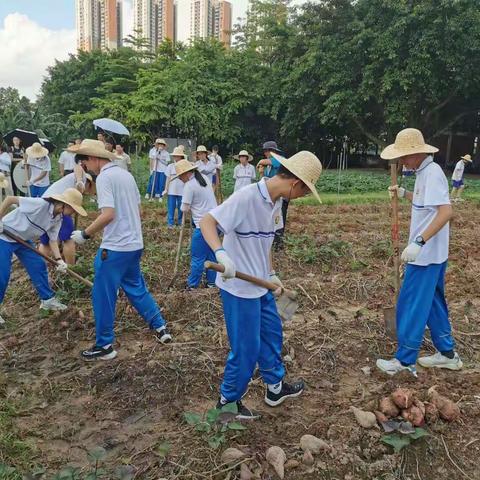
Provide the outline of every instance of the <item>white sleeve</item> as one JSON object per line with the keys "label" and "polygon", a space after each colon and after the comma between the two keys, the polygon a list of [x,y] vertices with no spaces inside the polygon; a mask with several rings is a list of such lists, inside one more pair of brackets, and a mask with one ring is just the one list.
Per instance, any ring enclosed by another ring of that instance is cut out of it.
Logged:
{"label": "white sleeve", "polygon": [[250,165],[251,169],[250,168],[251,172],[251,178],[255,180],[256,178],[256,170],[254,166],[252,165]]}
{"label": "white sleeve", "polygon": [[47,172],[51,171],[51,163],[50,158],[51,157],[47,156],[47,160],[46,165],[44,171],[48,171]]}
{"label": "white sleeve", "polygon": [[155,148],[151,148],[153,149],[150,149],[149,154],[149,158],[153,160],[157,159],[156,158],[156,155],[157,153]]}
{"label": "white sleeve", "polygon": [[424,206],[433,206],[448,205],[450,204],[449,193],[449,187],[447,179],[440,166],[435,164],[428,173],[428,175],[425,187]]}
{"label": "white sleeve", "polygon": [[58,163],[60,164],[64,164],[65,151],[63,152],[62,152],[59,158]]}
{"label": "white sleeve", "polygon": [[111,183],[107,177],[99,175],[96,182],[97,192],[97,200],[99,209],[104,208],[115,208],[115,200]]}
{"label": "white sleeve", "polygon": [[182,205],[191,205],[193,200],[193,191],[191,182],[187,182],[185,185],[182,196]]}
{"label": "white sleeve", "polygon": [[61,228],[62,222],[56,222],[54,225],[47,230],[47,233],[50,241],[58,241],[58,238],[59,232]]}
{"label": "white sleeve", "polygon": [[236,179],[237,179],[238,167],[238,165],[234,168],[233,173],[233,178]]}
{"label": "white sleeve", "polygon": [[248,197],[237,192],[230,196],[226,201],[209,212],[215,219],[224,233],[227,234],[231,232],[241,223],[248,213]]}

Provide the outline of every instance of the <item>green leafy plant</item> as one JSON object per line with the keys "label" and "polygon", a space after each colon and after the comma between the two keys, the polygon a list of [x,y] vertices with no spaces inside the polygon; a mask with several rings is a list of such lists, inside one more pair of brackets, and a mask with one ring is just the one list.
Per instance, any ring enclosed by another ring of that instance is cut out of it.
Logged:
{"label": "green leafy plant", "polygon": [[428,432],[422,428],[416,427],[414,433],[402,434],[397,432],[384,435],[381,439],[382,442],[391,446],[394,448],[395,453],[399,452],[404,448],[410,445],[414,441],[418,439],[428,435]]}

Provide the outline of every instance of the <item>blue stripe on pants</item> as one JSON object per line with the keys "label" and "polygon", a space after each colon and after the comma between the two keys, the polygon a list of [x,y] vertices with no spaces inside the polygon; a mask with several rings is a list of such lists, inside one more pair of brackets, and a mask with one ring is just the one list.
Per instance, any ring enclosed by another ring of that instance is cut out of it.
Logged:
{"label": "blue stripe on pants", "polygon": [[229,402],[240,400],[246,391],[250,380],[258,363],[260,373],[265,383],[270,384],[275,384],[281,381],[286,374],[281,355],[283,337],[281,320],[278,314],[273,294],[269,292],[259,298],[249,299],[237,297],[221,289],[220,291],[222,299],[227,332],[231,349],[228,356],[221,388],[221,393]]}
{"label": "blue stripe on pants", "polygon": [[[150,176],[147,188],[147,192],[152,196],[157,197],[161,197],[164,190],[166,181],[166,177],[165,173],[161,172],[154,172]],[[154,177],[155,177],[155,184],[153,194],[152,189]]]}
{"label": "blue stripe on pants", "polygon": [[43,300],[47,300],[53,297],[55,292],[49,287],[47,267],[44,260],[39,255],[20,244],[15,242],[10,242],[0,239],[0,303],[2,303],[4,298],[7,287],[9,282],[11,270],[11,263],[13,252],[17,257],[26,270],[39,296]]}
{"label": "blue stripe on pants", "polygon": [[143,319],[149,324],[150,328],[156,329],[166,324],[161,314],[159,307],[147,288],[140,267],[140,261],[143,250],[123,252],[99,249],[94,261],[95,274],[92,295],[92,299],[96,328],[96,345],[103,346],[113,343],[115,335],[113,331],[118,288],[122,287],[128,299]]}
{"label": "blue stripe on pants", "polygon": [[407,365],[415,364],[422,342],[426,325],[428,325],[435,348],[441,352],[454,350],[454,341],[451,334],[451,327],[448,316],[448,309],[445,298],[445,275],[447,262],[440,264],[433,264],[426,266],[420,266],[407,264],[403,284],[399,296],[397,306],[397,316],[396,320],[398,344],[396,358]]}
{"label": "blue stripe on pants", "polygon": [[178,220],[177,219],[179,226],[182,222],[183,212],[181,211],[182,195],[170,195],[169,193],[167,201],[168,216],[167,221],[169,226],[174,226],[175,222],[175,210],[177,210]]}
{"label": "blue stripe on pants", "polygon": [[[195,228],[193,231],[191,243],[191,271],[187,281],[187,285],[193,288],[197,288],[200,284],[204,270],[204,264],[207,260],[212,262],[216,262],[215,254],[203,238],[200,228]],[[214,284],[216,277],[216,272],[213,270],[207,270],[206,275],[207,283]]]}

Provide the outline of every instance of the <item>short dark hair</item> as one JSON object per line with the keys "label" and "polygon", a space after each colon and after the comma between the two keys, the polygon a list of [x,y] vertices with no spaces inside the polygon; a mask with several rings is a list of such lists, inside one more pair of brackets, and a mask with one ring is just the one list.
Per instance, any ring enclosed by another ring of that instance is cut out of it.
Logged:
{"label": "short dark hair", "polygon": [[277,175],[278,175],[284,178],[287,178],[300,179],[285,167],[286,166],[280,165],[279,170],[278,168]]}
{"label": "short dark hair", "polygon": [[219,150],[219,146],[217,145],[213,145],[212,148],[212,150],[217,150],[218,151]]}
{"label": "short dark hair", "polygon": [[75,157],[75,163],[79,164],[78,163],[83,160],[84,161],[88,160],[89,157],[87,155],[81,154],[76,154]]}

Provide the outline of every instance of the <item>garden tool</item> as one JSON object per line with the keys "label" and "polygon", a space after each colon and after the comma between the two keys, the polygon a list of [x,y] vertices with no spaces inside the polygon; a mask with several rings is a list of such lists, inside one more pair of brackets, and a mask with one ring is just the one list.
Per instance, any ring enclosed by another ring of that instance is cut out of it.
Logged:
{"label": "garden tool", "polygon": [[[279,315],[283,321],[287,321],[291,319],[298,308],[298,304],[296,300],[297,296],[297,292],[282,288],[282,293],[276,300],[277,308]],[[243,273],[237,271],[235,275],[236,278],[243,280],[272,291],[278,290],[279,286],[272,282],[262,279]],[[224,269],[223,265],[207,261],[204,265],[206,269],[211,269],[223,274]]]}
{"label": "garden tool", "polygon": [[176,256],[173,276],[170,282],[167,287],[166,291],[168,291],[173,285],[178,275],[178,268],[181,251],[184,233],[184,228],[187,215],[187,211],[183,213],[182,220],[177,247],[177,251]]}
{"label": "garden tool", "polygon": [[[16,235],[9,231],[4,229],[2,233],[16,242],[20,244],[39,255],[46,261],[54,266],[58,266],[58,262],[46,255],[42,253],[32,245]],[[84,278],[69,268],[66,271],[69,275],[80,281],[92,289],[93,285],[92,282]]]}
{"label": "garden tool", "polygon": [[[396,305],[398,297],[400,285],[400,271],[399,248],[399,211],[398,196],[395,194],[391,200],[392,211],[391,234],[393,253],[394,281],[394,306],[392,307],[384,308],[384,315],[385,329],[387,334],[392,340],[396,340]],[[398,171],[399,165],[394,161],[390,164],[391,174],[391,186],[398,185]]]}

